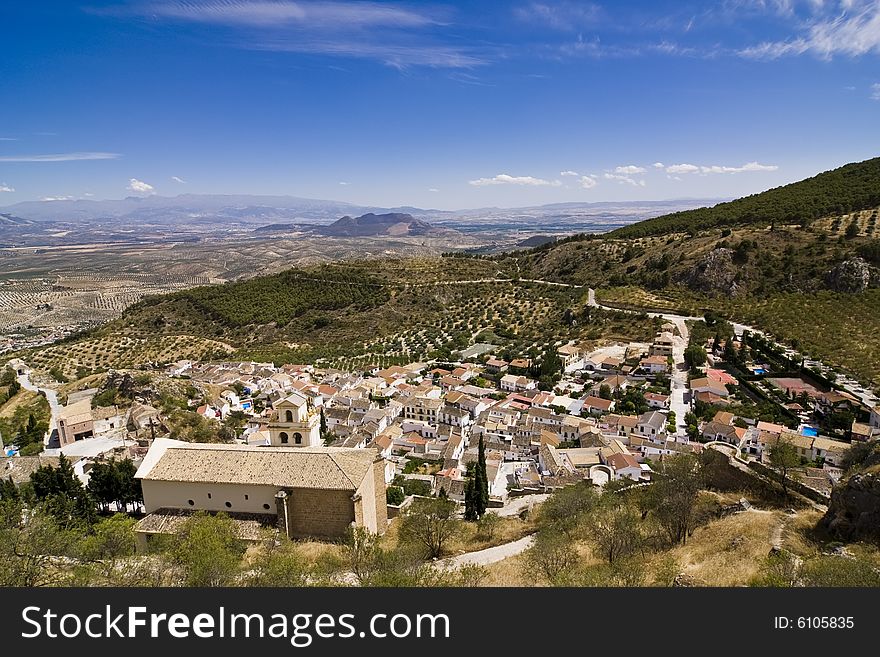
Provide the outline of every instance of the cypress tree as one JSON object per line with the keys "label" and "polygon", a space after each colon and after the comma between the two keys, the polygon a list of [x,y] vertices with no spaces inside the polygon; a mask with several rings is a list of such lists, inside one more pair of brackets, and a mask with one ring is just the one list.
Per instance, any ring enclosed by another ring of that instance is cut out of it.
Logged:
{"label": "cypress tree", "polygon": [[479,441],[478,448],[478,457],[477,464],[474,471],[474,505],[477,517],[481,517],[485,512],[489,502],[488,481],[486,466],[485,449],[483,438],[481,434]]}
{"label": "cypress tree", "polygon": [[479,519],[476,509],[476,500],[474,478],[469,476],[466,482],[464,495],[465,499],[465,511],[464,516],[465,520],[474,522]]}

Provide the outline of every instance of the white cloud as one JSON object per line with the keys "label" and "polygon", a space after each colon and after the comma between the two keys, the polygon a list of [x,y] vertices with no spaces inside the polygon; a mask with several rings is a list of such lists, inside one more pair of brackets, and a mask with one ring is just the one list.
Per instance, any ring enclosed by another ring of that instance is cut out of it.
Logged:
{"label": "white cloud", "polygon": [[594,176],[582,176],[579,182],[581,187],[585,189],[590,189],[596,186],[598,183]]}
{"label": "white cloud", "polygon": [[149,20],[178,21],[229,28],[239,33],[235,45],[250,49],[372,59],[399,69],[417,66],[458,69],[468,69],[485,64],[497,48],[486,45],[463,45],[437,34],[436,27],[450,25],[453,11],[433,3],[428,6],[411,3],[401,4],[389,2],[338,0],[313,0],[305,3],[285,0],[154,0],[114,7],[90,9],[93,13],[126,17],[135,16]]}
{"label": "white cloud", "polygon": [[646,172],[645,168],[634,165],[629,165],[625,166],[619,166],[613,171],[617,174],[622,175],[631,175],[642,174]]}
{"label": "white cloud", "polygon": [[65,201],[74,200],[74,196],[47,196],[40,199],[42,201],[48,202],[57,201]]}
{"label": "white cloud", "polygon": [[567,170],[560,172],[559,176],[568,177],[577,177],[581,175],[578,172],[570,170]]}
{"label": "white cloud", "polygon": [[666,168],[666,172],[672,174],[692,173],[700,171],[700,167],[692,164],[680,164],[672,165]]}
{"label": "white cloud", "polygon": [[131,178],[126,190],[132,191],[138,193],[153,193],[154,187],[147,183],[139,180],[135,178]]}
{"label": "white cloud", "polygon": [[661,162],[656,162],[652,165],[654,168],[661,169],[662,169],[666,166]]}
{"label": "white cloud", "polygon": [[699,166],[691,164],[678,164],[669,166],[665,169],[668,174],[685,174],[698,173],[703,175],[712,174],[734,174],[746,172],[759,172],[774,171],[778,170],[778,165],[767,165],[761,164],[756,161],[753,161],[737,167],[716,165],[704,166]]}
{"label": "white cloud", "polygon": [[0,156],[0,162],[63,162],[68,161],[99,160],[116,159],[120,157],[118,153],[95,152],[74,152],[72,153],[26,155]]}
{"label": "white cloud", "polygon": [[436,193],[439,192],[439,189],[435,188],[428,188],[428,192]]}
{"label": "white cloud", "polygon": [[622,184],[624,183],[629,184],[635,186],[642,186],[642,187],[646,186],[644,179],[636,180],[629,176],[620,174],[605,173],[604,178],[608,180],[615,180]]}
{"label": "white cloud", "polygon": [[437,22],[429,16],[404,8],[385,3],[367,2],[322,1],[305,3],[269,0],[177,0],[168,2],[152,3],[145,9],[147,14],[161,17],[195,22],[274,27],[280,24],[303,25],[319,28],[335,28],[341,25],[359,28],[382,27],[417,27],[430,25]]}
{"label": "white cloud", "polygon": [[831,4],[817,17],[813,18],[805,23],[801,33],[786,40],[768,41],[739,50],[741,56],[754,59],[775,59],[785,56],[811,54],[825,60],[830,60],[836,55],[856,57],[872,53],[880,53],[880,3],[876,0],[841,0],[837,8]]}
{"label": "white cloud", "polygon": [[16,190],[15,189],[5,183],[0,183],[0,193],[5,192],[13,192]]}
{"label": "white cloud", "polygon": [[481,178],[469,181],[469,184],[473,186],[483,186],[505,184],[527,186],[551,186],[556,187],[561,186],[561,182],[557,180],[551,181],[530,176],[511,176],[507,174],[499,174],[491,178]]}
{"label": "white cloud", "polygon": [[880,101],[880,83],[876,83],[871,86],[871,96],[870,96],[872,100]]}
{"label": "white cloud", "polygon": [[346,181],[339,181],[339,183],[338,184],[342,186],[347,186],[351,184],[350,182]]}
{"label": "white cloud", "polygon": [[171,179],[176,182],[182,184],[187,184],[186,181],[181,178],[177,176],[171,176]]}

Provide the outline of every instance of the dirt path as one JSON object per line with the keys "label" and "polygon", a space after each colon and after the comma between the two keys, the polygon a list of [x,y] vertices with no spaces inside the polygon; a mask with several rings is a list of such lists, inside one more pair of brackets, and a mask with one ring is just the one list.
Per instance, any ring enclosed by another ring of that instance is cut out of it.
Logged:
{"label": "dirt path", "polygon": [[436,562],[437,567],[454,568],[466,565],[488,565],[519,554],[530,548],[534,541],[534,535],[529,535],[518,540],[478,551],[447,558]]}

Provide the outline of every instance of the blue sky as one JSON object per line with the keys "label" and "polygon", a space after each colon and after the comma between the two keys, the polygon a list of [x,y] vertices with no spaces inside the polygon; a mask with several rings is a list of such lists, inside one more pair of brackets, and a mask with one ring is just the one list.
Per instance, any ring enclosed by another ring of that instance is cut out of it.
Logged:
{"label": "blue sky", "polygon": [[369,204],[453,208],[524,205],[555,202],[730,197],[756,192],[879,154],[880,134],[880,0],[679,0],[571,2],[291,2],[284,0],[131,0],[126,2],[9,0],[0,4],[0,205],[46,198],[119,198],[129,195],[196,193],[288,194]]}

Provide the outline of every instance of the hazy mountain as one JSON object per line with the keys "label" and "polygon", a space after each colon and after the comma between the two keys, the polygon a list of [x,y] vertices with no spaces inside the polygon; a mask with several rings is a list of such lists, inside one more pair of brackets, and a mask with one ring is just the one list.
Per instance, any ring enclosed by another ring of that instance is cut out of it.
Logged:
{"label": "hazy mountain", "polygon": [[142,197],[129,197],[119,200],[87,200],[29,201],[19,203],[4,209],[17,216],[36,221],[73,221],[88,222],[118,219],[129,221],[156,223],[173,223],[181,221],[214,222],[264,222],[276,220],[294,220],[311,222],[330,221],[344,214],[358,214],[376,209],[342,202],[282,196],[224,195],[207,195],[185,194],[173,197],[154,196]]}
{"label": "hazy mountain", "polygon": [[380,214],[368,213],[357,217],[345,216],[328,226],[318,228],[314,231],[324,235],[342,237],[391,236],[426,236],[446,232],[435,228],[430,224],[407,213],[390,213]]}

